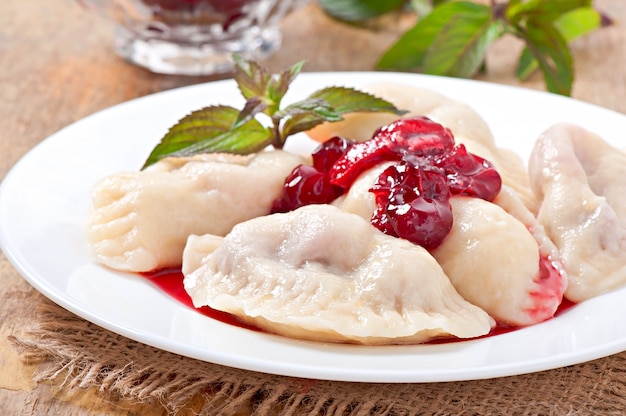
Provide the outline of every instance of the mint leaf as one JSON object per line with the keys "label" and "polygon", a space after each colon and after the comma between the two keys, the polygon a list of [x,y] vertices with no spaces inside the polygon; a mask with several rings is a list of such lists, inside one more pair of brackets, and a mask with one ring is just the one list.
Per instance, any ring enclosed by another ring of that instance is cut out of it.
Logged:
{"label": "mint leaf", "polygon": [[551,23],[558,19],[561,15],[579,8],[588,7],[592,7],[592,0],[518,0],[514,1],[510,1],[506,11],[506,17],[509,22],[515,26],[525,21],[533,20],[536,24],[544,24]]}
{"label": "mint leaf", "polygon": [[301,71],[305,61],[300,61],[291,67],[283,71],[279,74],[269,78],[264,96],[268,102],[269,106],[265,113],[272,117],[274,113],[279,110],[281,102],[291,83]]}
{"label": "mint leaf", "polygon": [[[602,26],[602,15],[596,10],[590,7],[584,7],[568,12],[561,16],[554,22],[555,26],[563,36],[568,43],[577,38],[585,35]],[[516,71],[516,76],[522,81],[527,79],[532,73],[538,69],[539,65],[528,48],[524,48],[520,57]]]}
{"label": "mint leaf", "polygon": [[233,55],[234,64],[234,78],[243,97],[247,100],[254,97],[265,96],[267,85],[270,79],[270,75],[267,70],[253,61],[249,61],[245,60],[238,55]]}
{"label": "mint leaf", "polygon": [[567,42],[569,42],[577,38],[585,35],[602,26],[602,17],[600,12],[591,7],[584,7],[573,10],[562,15],[554,22],[555,26],[563,36]]}
{"label": "mint leaf", "polygon": [[486,52],[491,43],[503,34],[502,24],[491,19],[490,9],[486,6],[470,12],[459,13],[453,16],[442,29],[431,45],[425,57],[422,70],[426,73],[459,77],[470,77],[474,75],[483,63]]}
{"label": "mint leaf", "polygon": [[526,46],[537,61],[540,68],[543,74],[548,91],[564,95],[570,95],[573,82],[573,62],[566,41],[558,30],[552,25],[536,26],[533,24],[529,24],[528,29],[520,34],[526,41]]}
{"label": "mint leaf", "polygon": [[308,97],[311,98],[316,98],[325,100],[338,112],[342,114],[352,112],[387,112],[399,115],[405,114],[407,112],[397,109],[394,105],[387,101],[365,92],[357,90],[353,88],[335,86],[324,88],[315,92]]}
{"label": "mint leaf", "polygon": [[254,118],[257,114],[262,113],[267,109],[269,105],[267,101],[262,97],[250,97],[246,102],[243,109],[239,113],[237,117],[232,126],[232,129],[236,129],[249,121]]}
{"label": "mint leaf", "polygon": [[240,111],[230,106],[211,106],[193,112],[186,116],[173,126],[152,151],[144,164],[142,169],[166,157],[175,156],[188,156],[198,153],[215,151],[245,154],[261,150],[271,142],[273,138],[270,131],[254,119],[233,130],[232,126]]}
{"label": "mint leaf", "polygon": [[510,2],[505,12],[512,32],[525,41],[528,52],[523,52],[515,74],[521,78],[527,76],[532,71],[533,67],[537,67],[542,71],[547,89],[552,92],[565,95],[570,95],[573,81],[573,64],[571,55],[568,48],[566,34],[574,35],[578,33],[582,33],[583,29],[576,28],[577,24],[568,23],[562,20],[563,25],[560,30],[556,22],[565,15],[578,9],[591,7],[592,0],[529,0],[525,1],[516,0]]}
{"label": "mint leaf", "polygon": [[410,29],[393,45],[386,51],[377,63],[377,69],[398,70],[414,70],[423,71],[426,58],[433,48],[432,46],[441,34],[449,26],[449,22],[457,16],[456,22],[465,25],[462,18],[483,15],[491,9],[487,6],[481,5],[466,1],[453,1],[438,6],[429,14],[420,20]]}
{"label": "mint leaf", "polygon": [[290,105],[280,112],[280,116],[285,120],[280,132],[281,140],[284,142],[289,135],[308,130],[319,124],[327,121],[332,122],[341,121],[343,118],[340,113],[324,99],[310,97],[305,100]]}
{"label": "mint leaf", "polygon": [[379,16],[402,7],[406,1],[404,0],[318,0],[318,3],[327,14],[337,19],[350,22],[360,21]]}
{"label": "mint leaf", "polygon": [[240,91],[246,100],[262,98],[264,102],[263,112],[271,116],[280,106],[281,101],[293,80],[301,71],[305,61],[301,61],[297,63],[278,74],[273,75],[255,62],[243,60],[240,56],[236,55],[233,57],[235,63],[234,72],[234,78]]}
{"label": "mint leaf", "polygon": [[324,120],[331,121],[338,121],[342,120],[341,113],[324,99],[310,97],[306,99],[295,103],[288,106],[275,115],[281,118],[285,118],[308,113],[314,113]]}
{"label": "mint leaf", "polygon": [[321,89],[311,94],[307,99],[293,104],[276,114],[286,120],[279,135],[284,138],[295,133],[308,130],[324,122],[333,122],[343,120],[342,114],[354,112],[387,112],[401,115],[407,113],[398,109],[389,102],[364,92],[352,88],[335,86]]}
{"label": "mint leaf", "polygon": [[515,73],[517,78],[521,81],[526,81],[531,74],[536,71],[539,67],[538,61],[534,57],[532,53],[528,47],[524,47],[519,59]]}

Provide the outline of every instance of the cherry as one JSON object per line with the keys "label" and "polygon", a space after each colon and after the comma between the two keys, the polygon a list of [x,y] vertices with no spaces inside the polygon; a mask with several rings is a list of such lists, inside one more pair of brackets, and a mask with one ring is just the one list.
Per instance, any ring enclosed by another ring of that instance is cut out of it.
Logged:
{"label": "cherry", "polygon": [[360,173],[383,161],[390,160],[398,160],[407,153],[416,156],[433,156],[443,154],[454,146],[454,138],[450,130],[435,122],[425,117],[418,116],[409,118],[400,119],[378,129],[370,140],[354,144],[337,162],[330,171],[334,184],[347,189]]}
{"label": "cherry", "polygon": [[312,154],[313,166],[317,169],[323,172],[329,172],[338,159],[342,157],[354,144],[353,142],[338,136],[336,136],[327,140],[316,148]]}
{"label": "cherry", "polygon": [[331,184],[327,174],[316,169],[312,166],[306,165],[300,165],[294,169],[290,175],[286,178],[282,197],[274,201],[272,208],[273,213],[290,211],[305,205],[314,204],[322,204],[331,202],[342,194],[343,190]]}
{"label": "cherry", "polygon": [[375,196],[377,208],[372,217],[371,221],[373,225],[385,233],[409,240],[428,249],[432,249],[441,244],[450,231],[453,221],[451,206],[449,202],[450,192],[447,185],[444,173],[441,169],[431,166],[420,167],[416,165],[403,161],[385,169],[370,190]]}
{"label": "cherry", "polygon": [[445,170],[450,188],[452,194],[476,197],[490,201],[496,197],[501,188],[501,178],[499,174],[491,164],[491,163],[480,157],[468,152],[463,144],[459,144],[441,157],[435,160],[436,165],[440,166]]}
{"label": "cherry", "polygon": [[286,212],[310,204],[320,204],[329,203],[343,194],[344,190],[332,184],[330,176],[328,172],[333,165],[352,145],[351,141],[338,137],[333,137],[317,147],[312,154],[313,165],[300,165],[295,168],[286,179],[283,188],[283,195],[273,202],[272,212]]}

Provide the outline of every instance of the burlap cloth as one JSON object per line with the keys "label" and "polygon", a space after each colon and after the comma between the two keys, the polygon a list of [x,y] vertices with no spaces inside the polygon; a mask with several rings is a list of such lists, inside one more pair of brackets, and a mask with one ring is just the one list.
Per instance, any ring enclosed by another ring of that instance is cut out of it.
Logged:
{"label": "burlap cloth", "polygon": [[[160,403],[171,415],[192,410],[199,415],[229,415],[242,414],[265,415],[450,415],[502,414],[521,415],[623,415],[626,411],[626,352],[611,357],[560,369],[506,378],[447,383],[397,384],[351,383],[302,379],[250,372],[199,361],[160,350],[131,340],[103,329],[76,316],[36,293],[30,313],[33,317],[30,329],[10,339],[25,359],[41,362],[36,378],[38,382],[54,380],[65,389],[95,388],[104,393],[132,403]],[[2,302],[24,302],[20,299],[6,297]]]}

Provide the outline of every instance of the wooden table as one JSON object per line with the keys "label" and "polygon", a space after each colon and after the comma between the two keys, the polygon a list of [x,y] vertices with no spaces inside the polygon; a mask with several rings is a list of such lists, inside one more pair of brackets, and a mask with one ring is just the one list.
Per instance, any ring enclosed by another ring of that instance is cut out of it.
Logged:
{"label": "wooden table", "polygon": [[[157,75],[128,64],[113,54],[111,46],[112,27],[109,22],[82,9],[72,1],[3,0],[0,5],[0,179],[34,145],[61,128],[94,112],[136,97],[177,87],[213,80],[218,77],[190,77]],[[38,365],[23,361],[7,339],[8,335],[19,334],[25,324],[24,311],[30,307],[29,301],[36,293],[9,264],[5,257],[0,256],[0,407],[2,414],[17,415],[163,414],[161,407],[132,405],[89,389],[68,395],[54,384],[36,384],[31,377]],[[275,70],[281,69],[301,59],[307,59],[306,71],[372,70],[378,56],[410,22],[367,31],[342,25],[327,18],[312,4],[292,15],[284,22],[284,43],[282,49],[264,64]],[[614,25],[576,41],[572,46],[576,67],[576,80],[573,91],[573,97],[626,113],[626,2],[622,0],[597,0],[596,5],[616,20]],[[496,83],[520,85],[513,77],[513,68],[520,45],[512,39],[503,39],[489,51],[487,72],[479,78]],[[543,90],[541,78],[535,77],[522,86]],[[556,407],[554,414],[568,413],[565,407]]]}

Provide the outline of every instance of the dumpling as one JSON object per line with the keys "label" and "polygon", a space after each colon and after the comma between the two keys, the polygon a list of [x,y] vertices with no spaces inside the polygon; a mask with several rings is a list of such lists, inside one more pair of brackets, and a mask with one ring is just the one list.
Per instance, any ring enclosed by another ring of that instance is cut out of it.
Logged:
{"label": "dumpling", "polygon": [[369,190],[380,175],[385,169],[393,164],[393,162],[385,162],[377,165],[367,170],[360,174],[350,187],[348,191],[331,203],[344,211],[358,215],[364,219],[370,221],[377,206],[374,194]]}
{"label": "dumpling", "polygon": [[[214,237],[190,237],[183,257],[184,284],[196,307],[207,305],[212,308],[230,313],[269,332],[307,340],[369,344],[418,343],[441,337],[469,338],[487,334],[495,322],[484,311],[464,300],[455,290],[437,263],[427,251],[406,241],[383,234],[357,215],[346,213],[330,205],[309,205],[287,213],[261,217],[236,225],[215,250],[211,251]],[[203,258],[198,251],[207,253]]]}
{"label": "dumpling", "polygon": [[207,154],[190,157],[164,159],[142,171],[113,174],[97,183],[92,192],[92,198],[85,223],[88,242],[97,261],[116,270],[141,272],[180,265],[184,246],[189,235],[209,233],[224,236],[235,224],[270,212],[273,200],[281,194],[284,179],[294,167],[303,161],[300,156],[277,150],[245,156],[229,154]]}
{"label": "dumpling", "polygon": [[625,284],[626,278],[626,154],[615,148],[596,135],[578,126],[567,124],[559,124],[550,128],[539,137],[531,154],[529,165],[531,182],[540,202],[538,219],[561,253],[570,281],[564,296],[576,303],[609,291]]}
{"label": "dumpling", "polygon": [[[451,130],[457,143],[463,143],[468,151],[490,161],[501,175],[503,183],[517,192],[526,206],[535,213],[537,203],[530,188],[527,170],[521,158],[511,151],[497,147],[492,133],[488,125],[481,116],[467,104],[454,100],[430,90],[400,83],[384,82],[364,86],[360,89],[392,102],[396,107],[409,111],[405,116],[425,116]],[[371,138],[376,129],[397,119],[397,115],[386,113],[353,113],[345,115],[343,121],[318,125],[307,133],[320,142],[334,136],[340,136],[355,141],[363,141]]]}
{"label": "dumpling", "polygon": [[541,322],[553,316],[562,300],[567,281],[558,252],[529,211],[524,206],[515,192],[505,186],[493,203],[471,197],[454,197],[450,200],[453,210],[454,222],[451,231],[442,244],[432,252],[459,293],[468,301],[482,308],[503,325],[524,326]]}
{"label": "dumpling", "polygon": [[[540,322],[552,317],[561,302],[567,281],[558,250],[547,236],[544,230],[521,200],[517,193],[504,185],[501,191],[492,204],[479,198],[463,197],[451,197],[453,217],[452,230],[441,245],[432,252],[461,296],[470,302],[482,308],[502,324],[524,326]],[[369,221],[376,207],[374,195],[368,191],[377,176],[388,165],[380,164],[360,175],[346,194],[332,203],[343,210],[356,214]]]}

